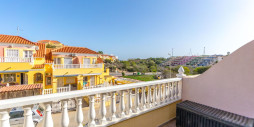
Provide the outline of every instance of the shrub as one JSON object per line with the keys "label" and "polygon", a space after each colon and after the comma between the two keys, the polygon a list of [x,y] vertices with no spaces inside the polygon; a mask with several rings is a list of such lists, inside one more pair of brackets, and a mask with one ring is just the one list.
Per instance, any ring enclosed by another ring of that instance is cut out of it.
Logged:
{"label": "shrub", "polygon": [[195,68],[193,72],[195,73],[193,74],[202,74],[203,73],[210,68],[210,66],[207,66],[203,67],[199,67]]}
{"label": "shrub", "polygon": [[125,74],[126,73],[122,72],[122,76],[125,76]]}

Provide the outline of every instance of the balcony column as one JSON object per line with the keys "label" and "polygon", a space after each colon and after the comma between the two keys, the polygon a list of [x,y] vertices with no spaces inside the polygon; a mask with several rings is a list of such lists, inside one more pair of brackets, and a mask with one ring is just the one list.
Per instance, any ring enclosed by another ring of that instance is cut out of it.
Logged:
{"label": "balcony column", "polygon": [[0,111],[0,127],[10,127],[10,126],[9,117],[10,119],[9,115],[9,111],[7,110],[4,110]]}
{"label": "balcony column", "polygon": [[53,91],[51,92],[56,93],[57,93],[57,78],[53,77],[51,78],[53,78],[52,83],[52,87]]}
{"label": "balcony column", "polygon": [[82,103],[82,98],[76,98],[76,121],[78,125],[78,127],[83,127],[82,121],[83,123],[83,118]]}
{"label": "balcony column", "polygon": [[90,95],[89,98],[89,105],[90,115],[89,113],[90,117],[89,126],[92,127],[94,127],[96,125],[95,120],[96,115],[95,110],[94,104],[95,100],[95,95]]}
{"label": "balcony column", "polygon": [[101,96],[101,113],[100,111],[101,115],[101,124],[106,124],[107,120],[106,119],[106,107],[105,103],[106,93],[102,93]]}
{"label": "balcony column", "polygon": [[116,120],[116,114],[115,116],[116,110],[116,97],[115,93],[117,92],[111,92],[111,109],[112,117],[112,121],[115,120]]}
{"label": "balcony column", "polygon": [[77,88],[78,90],[82,90],[83,88],[83,76],[82,75],[78,75],[77,78]]}
{"label": "balcony column", "polygon": [[131,115],[132,113],[132,89],[129,89],[128,92],[128,115]]}
{"label": "balcony column", "polygon": [[124,109],[125,111],[125,105],[124,96],[124,92],[122,89],[120,92],[120,114],[121,112],[120,116],[121,118],[125,116]]}
{"label": "balcony column", "polygon": [[166,91],[165,93],[166,89],[165,91],[166,87],[166,84],[165,83],[161,85],[162,89],[162,100],[161,100],[163,104],[165,102],[166,94],[165,95]]}
{"label": "balcony column", "polygon": [[152,108],[152,98],[151,91],[152,87],[151,89],[152,86],[150,86],[152,85],[148,86],[148,97],[147,101],[148,105],[148,108]]}
{"label": "balcony column", "polygon": [[153,106],[156,106],[157,104],[157,99],[158,101],[157,96],[157,85],[154,85],[153,96]]}
{"label": "balcony column", "polygon": [[139,88],[135,88],[135,106],[136,112],[134,113],[136,113],[140,112],[139,107]]}
{"label": "balcony column", "polygon": [[28,105],[30,106],[25,106],[23,107],[24,113],[24,123],[23,127],[34,127],[34,125],[32,115],[33,114],[31,108],[34,106],[32,105]]}
{"label": "balcony column", "polygon": [[62,112],[61,123],[62,127],[68,127],[69,123],[68,108],[67,109],[68,101],[67,100],[63,100],[62,102],[61,100]]}
{"label": "balcony column", "polygon": [[146,109],[146,101],[145,88],[147,87],[142,87],[142,99],[141,99],[143,111],[144,110]]}
{"label": "balcony column", "polygon": [[51,103],[44,103],[45,111],[43,121],[44,119],[43,126],[44,127],[53,127],[53,121],[51,113]]}

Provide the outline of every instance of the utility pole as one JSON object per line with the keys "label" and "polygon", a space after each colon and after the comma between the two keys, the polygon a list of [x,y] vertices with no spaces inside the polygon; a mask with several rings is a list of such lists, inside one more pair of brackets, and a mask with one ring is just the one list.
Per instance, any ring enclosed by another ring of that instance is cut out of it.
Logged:
{"label": "utility pole", "polygon": [[204,48],[203,55],[205,55],[205,46]]}

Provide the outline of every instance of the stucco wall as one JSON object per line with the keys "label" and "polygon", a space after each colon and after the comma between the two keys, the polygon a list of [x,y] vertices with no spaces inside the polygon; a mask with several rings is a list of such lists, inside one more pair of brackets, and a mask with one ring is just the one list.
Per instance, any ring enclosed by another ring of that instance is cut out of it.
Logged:
{"label": "stucco wall", "polygon": [[254,108],[253,110],[254,104],[254,41],[253,41],[243,46],[234,52],[230,55],[226,57],[220,62],[213,66],[207,71],[201,75],[197,77],[193,78],[183,78],[183,85],[182,100],[189,100],[224,110],[246,116],[254,118]]}
{"label": "stucco wall", "polygon": [[178,101],[176,102],[163,107],[157,109],[141,115],[132,118],[115,124],[110,127],[157,127],[166,122],[170,120],[171,120],[176,117],[176,104],[181,102],[182,101]]}

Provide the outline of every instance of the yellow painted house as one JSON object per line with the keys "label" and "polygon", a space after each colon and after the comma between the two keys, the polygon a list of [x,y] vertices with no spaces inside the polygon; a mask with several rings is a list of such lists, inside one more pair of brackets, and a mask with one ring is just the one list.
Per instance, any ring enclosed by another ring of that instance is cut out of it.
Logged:
{"label": "yellow painted house", "polygon": [[[60,92],[66,88],[73,90],[78,90],[82,89],[87,86],[94,86],[99,84],[103,84],[106,80],[108,82],[113,79],[109,74],[109,70],[104,68],[103,60],[100,58],[98,53],[94,51],[84,47],[79,47],[65,46],[62,44],[57,43],[58,46],[54,48],[46,48],[46,43],[37,42],[39,43],[32,42],[19,36],[5,35],[0,35],[0,84],[3,86],[8,83],[9,85],[36,84],[40,83],[43,84],[43,89],[48,90],[52,93]],[[63,47],[59,47],[60,44]]]}

